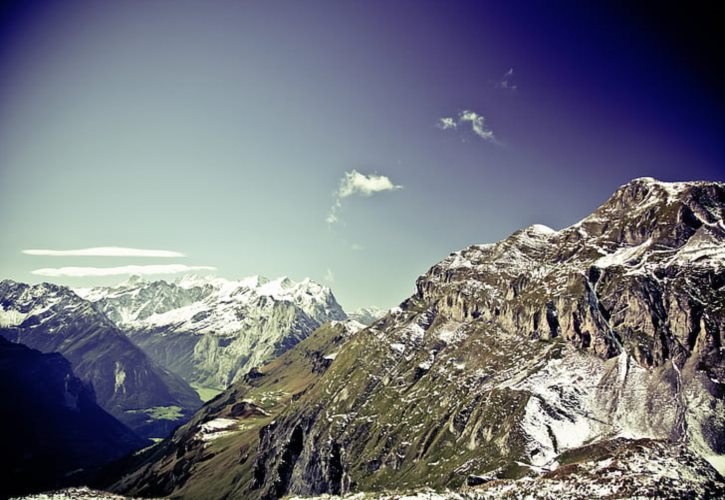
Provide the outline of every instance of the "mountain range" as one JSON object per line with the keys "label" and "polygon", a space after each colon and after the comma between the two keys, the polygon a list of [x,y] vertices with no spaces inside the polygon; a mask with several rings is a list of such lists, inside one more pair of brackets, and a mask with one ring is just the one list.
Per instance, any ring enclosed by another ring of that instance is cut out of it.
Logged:
{"label": "mountain range", "polygon": [[240,377],[163,442],[126,460],[96,484],[123,494],[199,498],[278,498],[285,495],[450,491],[450,498],[476,498],[496,495],[575,498],[587,495],[716,497],[725,494],[722,472],[725,449],[725,293],[725,184],[714,182],[663,183],[645,177],[623,186],[588,218],[560,231],[537,225],[523,229],[498,243],[472,246],[449,255],[416,280],[416,293],[366,329],[352,322],[330,322],[269,363]]}
{"label": "mountain range", "polygon": [[158,281],[148,282],[136,277],[115,287],[75,290],[78,294],[91,302],[126,333],[129,337],[157,362],[195,386],[220,391],[255,367],[283,353],[327,321],[347,319],[330,289],[307,279],[297,283],[285,277],[273,280],[258,276],[235,281],[189,275],[175,282]]}
{"label": "mountain range", "polygon": [[100,405],[140,435],[153,438],[164,437],[180,424],[188,420],[201,403],[199,395],[209,399],[228,386],[231,381],[287,350],[326,321],[347,318],[330,290],[307,279],[296,283],[284,277],[273,281],[259,276],[236,281],[189,275],[175,282],[147,281],[134,277],[116,286],[72,290],[66,287],[46,283],[31,285],[6,280],[0,283],[0,336],[45,352],[60,352],[72,363],[74,372],[93,387]]}
{"label": "mountain range", "polygon": [[[392,310],[365,308],[345,314],[330,289],[308,280],[245,278],[237,281],[190,275],[173,282],[132,278],[118,286],[75,289],[49,284],[0,283],[0,335],[17,344],[3,342],[6,400],[15,401],[12,391],[29,395],[11,412],[32,430],[56,413],[69,440],[44,448],[21,432],[16,445],[21,454],[15,491],[23,492],[89,480],[97,490],[70,489],[68,495],[102,495],[101,489],[123,495],[194,498],[271,498],[364,493],[374,499],[402,494],[417,498],[661,496],[707,498],[725,495],[722,473],[725,468],[725,184],[714,182],[665,183],[642,177],[623,186],[588,218],[559,231],[540,225],[529,226],[496,243],[475,245],[452,253],[417,279],[414,294]],[[73,468],[53,469],[42,456],[62,457],[66,447],[70,464],[85,471],[66,476]],[[27,482],[35,459],[43,479],[29,489]],[[144,449],[144,438],[169,435],[165,440]],[[90,456],[99,465],[119,458],[91,476]],[[42,372],[51,380],[45,391],[36,391]],[[76,434],[77,421],[89,422],[84,434]],[[210,401],[201,405],[195,389]],[[13,420],[4,428],[23,427]]]}

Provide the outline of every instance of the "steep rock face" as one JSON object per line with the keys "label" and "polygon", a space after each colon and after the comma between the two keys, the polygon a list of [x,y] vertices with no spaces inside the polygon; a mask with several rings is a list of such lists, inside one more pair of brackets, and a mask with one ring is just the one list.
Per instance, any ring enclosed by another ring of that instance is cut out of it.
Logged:
{"label": "steep rock face", "polygon": [[0,338],[0,397],[4,403],[0,414],[0,427],[3,433],[3,452],[0,461],[0,496],[17,495],[69,484],[68,474],[82,468],[94,468],[150,443],[141,438],[98,406],[92,388],[73,375],[70,363],[59,354],[45,354]]}
{"label": "steep rock face", "polygon": [[[725,227],[723,223],[724,188],[720,183],[661,183],[648,179],[639,179],[619,189],[610,200],[580,223],[558,232],[539,226],[527,228],[494,245],[477,245],[452,254],[417,281],[418,298],[435,304],[439,312],[461,321],[479,317],[495,321],[510,330],[548,337],[560,335],[604,357],[610,357],[622,351],[622,343],[633,349],[638,361],[647,366],[655,366],[672,357],[681,362],[696,349],[699,358],[722,345],[724,315],[716,314],[723,306],[723,276]],[[723,378],[716,363],[709,367],[714,378]]]}
{"label": "steep rock face", "polygon": [[6,280],[0,283],[0,335],[10,341],[20,343],[43,352],[60,352],[71,362],[75,373],[93,387],[99,404],[107,411],[144,437],[163,437],[202,405],[195,391],[180,378],[159,366],[134,344],[102,313],[89,302],[80,298],[68,288],[47,283],[29,285]]}
{"label": "steep rock face", "polygon": [[286,277],[271,281],[261,277],[246,278],[240,281],[186,276],[174,284],[163,281],[148,282],[135,278],[116,287],[77,291],[92,302],[129,333],[130,337],[160,364],[194,384],[222,390],[234,380],[254,367],[282,353],[306,337],[326,321],[346,319],[345,315],[330,290],[309,280],[296,283]]}
{"label": "steep rock face", "polygon": [[[566,453],[562,458],[562,467],[524,480],[499,480],[486,476],[469,476],[469,486],[457,491],[433,493],[429,490],[407,491],[394,488],[377,494],[366,493],[364,499],[392,500],[402,498],[409,500],[476,500],[509,498],[578,500],[585,498],[685,498],[698,499],[721,498],[725,493],[725,484],[712,467],[681,445],[645,439],[633,440],[619,438],[613,440],[582,447]],[[349,498],[353,496],[326,496],[326,500]],[[290,497],[290,500],[301,500],[308,497]]]}
{"label": "steep rock face", "polygon": [[[213,453],[191,454],[179,443],[190,442],[191,429],[180,429],[159,453],[131,471],[116,487],[121,491],[153,494],[145,486],[150,477],[176,495],[199,497],[194,464],[204,460],[205,480],[223,493],[238,498],[276,498],[284,494],[311,494],[422,488],[459,488],[474,478],[516,479],[558,470],[570,452],[590,443],[605,443],[617,438],[652,439],[682,443],[715,463],[722,463],[725,414],[723,376],[725,232],[725,185],[718,183],[663,183],[641,178],[625,186],[591,216],[562,232],[535,225],[493,245],[476,245],[451,255],[417,280],[417,293],[388,315],[319,357],[319,367],[301,390],[287,384],[303,366],[304,341],[250,379],[239,381],[197,416],[204,423],[227,417],[240,400],[260,403],[277,392],[295,396],[267,409],[269,420],[241,421],[246,438],[229,435],[216,443]],[[187,473],[182,476],[166,472],[181,464]],[[215,466],[226,471],[215,475]]]}

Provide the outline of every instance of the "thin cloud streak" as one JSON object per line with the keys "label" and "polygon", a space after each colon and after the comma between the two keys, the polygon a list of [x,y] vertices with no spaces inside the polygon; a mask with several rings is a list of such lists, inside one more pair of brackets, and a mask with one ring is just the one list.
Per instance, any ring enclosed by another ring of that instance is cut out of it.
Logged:
{"label": "thin cloud streak", "polygon": [[173,274],[198,271],[215,271],[217,268],[210,266],[191,266],[179,264],[172,264],[168,265],[129,265],[125,266],[100,268],[96,267],[77,267],[43,268],[34,270],[30,272],[35,275],[51,277],[96,277],[126,275],[144,275],[167,274]]}
{"label": "thin cloud streak", "polygon": [[166,250],[139,249],[123,247],[94,247],[92,248],[70,250],[34,249],[21,250],[23,254],[37,256],[52,256],[73,257],[77,256],[90,257],[143,257],[166,258],[172,258],[185,257],[184,253]]}

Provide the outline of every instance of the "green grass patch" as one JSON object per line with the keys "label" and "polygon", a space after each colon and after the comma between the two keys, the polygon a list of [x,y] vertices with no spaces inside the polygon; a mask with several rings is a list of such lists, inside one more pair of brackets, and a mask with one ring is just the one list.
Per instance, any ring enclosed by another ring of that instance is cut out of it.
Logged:
{"label": "green grass patch", "polygon": [[171,406],[160,406],[143,409],[133,410],[127,410],[126,413],[133,414],[144,414],[148,417],[148,421],[161,420],[180,420],[183,416],[182,408],[178,406],[173,405]]}
{"label": "green grass patch", "polygon": [[215,397],[223,391],[213,388],[194,383],[191,384],[191,386],[197,393],[203,402],[207,402]]}

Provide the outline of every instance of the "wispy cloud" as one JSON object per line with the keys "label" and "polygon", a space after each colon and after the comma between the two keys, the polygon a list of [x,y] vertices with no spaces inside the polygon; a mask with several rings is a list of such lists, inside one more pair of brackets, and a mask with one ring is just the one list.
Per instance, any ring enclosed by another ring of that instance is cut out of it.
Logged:
{"label": "wispy cloud", "polygon": [[217,268],[210,266],[191,266],[179,264],[172,264],[168,265],[131,265],[116,267],[75,267],[45,268],[37,269],[30,272],[35,275],[54,277],[96,277],[126,275],[144,275],[167,274],[173,274],[198,271],[215,271]]}
{"label": "wispy cloud", "polygon": [[335,276],[333,272],[330,268],[327,268],[323,278],[325,282],[329,283],[331,284],[335,282]]}
{"label": "wispy cloud", "polygon": [[467,124],[470,124],[472,131],[481,138],[487,141],[496,142],[496,139],[492,130],[487,127],[484,116],[470,110],[464,110],[459,112],[457,120],[451,117],[443,117],[438,119],[437,127],[443,130],[454,129]]}
{"label": "wispy cloud", "polygon": [[470,123],[474,133],[483,139],[489,141],[494,141],[494,136],[493,131],[486,127],[485,120],[483,116],[469,110],[465,110],[459,113],[459,121],[462,123]]}
{"label": "wispy cloud", "polygon": [[142,257],[171,258],[184,257],[185,255],[180,252],[165,250],[140,249],[121,247],[95,247],[89,248],[70,250],[32,249],[22,250],[23,254],[38,256],[53,256],[74,257],[78,256],[89,257]]}
{"label": "wispy cloud", "polygon": [[458,125],[453,117],[442,117],[438,119],[437,127],[443,130],[453,129],[457,128]]}
{"label": "wispy cloud", "polygon": [[512,83],[512,79],[514,75],[514,68],[509,68],[500,80],[496,83],[496,87],[502,89],[514,92],[518,90],[518,86],[516,84]]}
{"label": "wispy cloud", "polygon": [[387,176],[376,174],[365,174],[352,170],[345,173],[339,184],[338,188],[335,193],[335,200],[326,219],[327,224],[333,224],[338,221],[338,213],[342,206],[342,200],[351,196],[356,195],[367,197],[380,192],[402,189],[402,186],[394,184]]}

